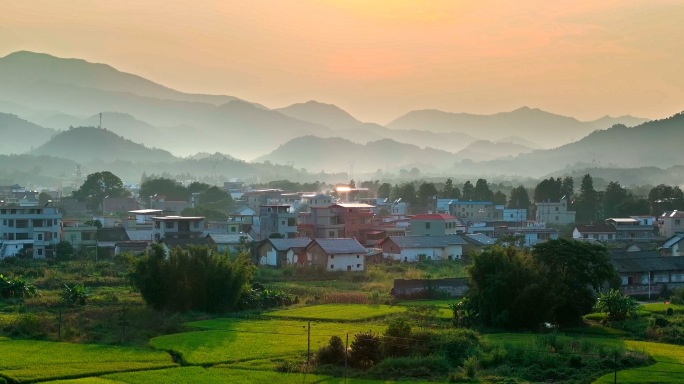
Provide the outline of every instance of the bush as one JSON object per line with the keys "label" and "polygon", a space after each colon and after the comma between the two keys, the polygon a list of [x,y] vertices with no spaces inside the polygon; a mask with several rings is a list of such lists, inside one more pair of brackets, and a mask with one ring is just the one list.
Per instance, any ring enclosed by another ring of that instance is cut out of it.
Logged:
{"label": "bush", "polygon": [[397,357],[408,356],[411,351],[411,326],[407,318],[402,315],[398,315],[389,318],[387,322],[387,327],[383,335],[382,342],[382,349],[384,357]]}
{"label": "bush", "polygon": [[608,321],[620,321],[630,317],[636,317],[636,312],[637,304],[636,300],[629,296],[623,294],[617,289],[612,289],[606,294],[600,293],[594,306],[595,310],[608,314]]}
{"label": "bush", "polygon": [[478,334],[474,331],[467,329],[458,329],[450,331],[439,336],[438,340],[439,346],[446,359],[454,365],[460,365],[469,357],[478,353],[480,342]]}
{"label": "bush", "polygon": [[409,377],[413,379],[419,378],[423,379],[442,378],[449,372],[449,366],[443,358],[434,355],[432,356],[404,357],[392,358],[387,358],[378,364],[369,369],[368,376],[390,380],[394,380]]}
{"label": "bush", "polygon": [[83,284],[75,285],[71,287],[65,284],[61,294],[62,299],[65,304],[70,305],[85,305],[90,295],[89,291]]}
{"label": "bush", "polygon": [[354,339],[350,345],[349,359],[352,365],[361,369],[367,369],[378,363],[382,360],[381,349],[381,340],[379,336],[371,331],[355,334]]}
{"label": "bush", "polygon": [[346,353],[344,344],[342,340],[339,336],[332,336],[327,346],[320,348],[316,356],[317,363],[324,365],[343,365],[345,361]]}

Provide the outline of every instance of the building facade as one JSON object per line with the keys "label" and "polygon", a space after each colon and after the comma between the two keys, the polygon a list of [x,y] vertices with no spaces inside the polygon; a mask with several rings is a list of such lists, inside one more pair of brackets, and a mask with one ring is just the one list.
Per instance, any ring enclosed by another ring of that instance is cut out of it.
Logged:
{"label": "building facade", "polygon": [[55,246],[60,242],[61,222],[62,216],[56,207],[48,206],[29,206],[1,205],[0,210],[0,258],[17,255],[23,252],[30,255],[34,258],[54,257],[55,253]]}

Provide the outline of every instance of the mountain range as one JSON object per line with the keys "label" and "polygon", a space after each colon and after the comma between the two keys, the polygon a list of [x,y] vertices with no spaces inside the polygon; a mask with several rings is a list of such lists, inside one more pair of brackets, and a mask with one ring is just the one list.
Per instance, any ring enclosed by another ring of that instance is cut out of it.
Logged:
{"label": "mountain range", "polygon": [[673,169],[683,163],[679,145],[684,137],[684,119],[681,114],[655,121],[629,116],[583,121],[529,107],[488,115],[479,115],[431,110],[411,111],[384,126],[370,122],[363,122],[337,106],[313,100],[273,109],[232,96],[192,94],[176,91],[135,75],[121,72],[107,65],[23,51],[0,59],[0,142],[0,154],[24,154],[46,158],[63,159],[95,169],[105,167],[122,172],[135,180],[141,172],[264,178],[315,177],[304,173],[303,168],[323,178],[324,173],[376,174],[414,168],[430,174],[543,176],[593,167],[615,168],[652,166]]}

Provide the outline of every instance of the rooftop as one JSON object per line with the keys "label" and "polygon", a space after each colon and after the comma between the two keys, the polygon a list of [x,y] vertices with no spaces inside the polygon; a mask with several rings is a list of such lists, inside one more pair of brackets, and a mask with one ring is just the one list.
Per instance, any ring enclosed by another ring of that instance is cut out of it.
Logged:
{"label": "rooftop", "polygon": [[314,242],[318,244],[327,254],[349,254],[358,253],[365,254],[366,250],[356,239],[352,238],[334,238],[332,239],[314,239],[313,243]]}

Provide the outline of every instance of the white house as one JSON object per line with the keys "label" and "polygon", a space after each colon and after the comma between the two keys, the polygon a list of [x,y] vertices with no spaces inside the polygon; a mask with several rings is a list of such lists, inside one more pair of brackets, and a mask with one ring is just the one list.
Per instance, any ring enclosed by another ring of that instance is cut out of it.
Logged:
{"label": "white house", "polygon": [[305,264],[305,249],[312,240],[304,236],[303,237],[279,239],[274,238],[266,240],[257,247],[257,256],[259,261],[259,265],[281,266],[288,265]]}
{"label": "white house", "polygon": [[332,239],[315,239],[307,246],[306,251],[307,262],[312,265],[324,266],[327,271],[363,271],[365,267],[365,258],[366,250],[355,238],[334,238]]}
{"label": "white house", "polygon": [[407,262],[414,262],[424,260],[454,260],[461,259],[463,252],[463,247],[466,243],[460,236],[454,235],[447,235],[443,236],[406,236],[388,237],[380,243],[384,255],[389,258]]}

